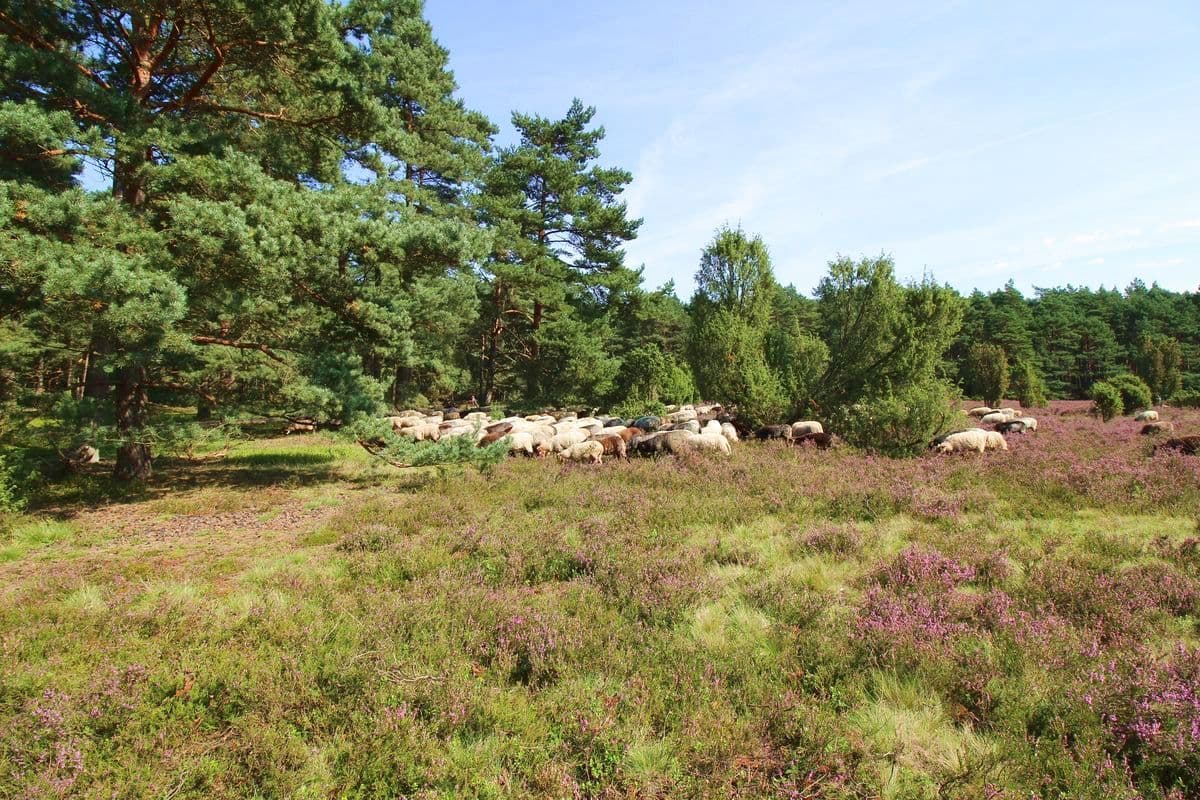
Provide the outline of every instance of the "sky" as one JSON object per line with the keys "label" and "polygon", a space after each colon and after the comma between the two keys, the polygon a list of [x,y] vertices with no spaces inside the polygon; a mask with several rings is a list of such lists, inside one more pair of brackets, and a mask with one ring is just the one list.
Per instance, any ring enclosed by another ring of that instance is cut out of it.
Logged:
{"label": "sky", "polygon": [[602,161],[631,171],[634,178],[625,195],[632,216],[645,219],[637,239],[627,247],[627,264],[642,266],[649,287],[673,279],[681,296],[689,296],[702,249],[726,222],[764,237],[779,281],[809,293],[835,257],[891,254],[902,279],[928,274],[963,291],[996,289],[1012,279],[1020,290],[1069,284],[1123,288],[1136,278],[1177,290],[1197,290],[1200,278],[1200,2],[1179,2],[836,2],[629,0],[427,0],[426,11],[437,39],[447,48],[465,103],[501,124],[500,144],[513,142],[512,110],[561,118],[575,96],[594,107],[606,133]]}

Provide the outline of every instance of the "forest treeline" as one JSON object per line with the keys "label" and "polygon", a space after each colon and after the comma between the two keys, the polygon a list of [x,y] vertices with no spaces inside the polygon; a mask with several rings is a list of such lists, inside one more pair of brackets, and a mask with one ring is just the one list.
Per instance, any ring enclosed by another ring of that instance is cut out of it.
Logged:
{"label": "forest treeline", "polygon": [[[154,415],[159,405],[194,406],[200,418],[245,412],[337,426],[386,408],[478,401],[520,408],[581,405],[638,411],[700,397],[731,403],[757,423],[801,415],[831,420],[860,443],[912,449],[939,425],[953,396],[1013,393],[1032,406],[1049,397],[1087,397],[1096,381],[1129,372],[1141,376],[1159,399],[1200,391],[1200,296],[1136,283],[1124,291],[1059,287],[1024,297],[1013,288],[965,297],[932,279],[902,285],[888,256],[834,260],[812,295],[778,284],[762,239],[728,226],[697,246],[696,292],[681,299],[670,284],[651,290],[623,252],[640,228],[621,198],[633,175],[603,163],[595,110],[575,99],[560,117],[514,112],[515,144],[496,147],[497,125],[465,104],[418,0],[119,2],[7,3],[0,16],[0,402],[115,436],[119,478],[149,475],[153,443],[168,437],[176,416]],[[108,177],[112,189],[88,192],[79,183],[85,167]]]}

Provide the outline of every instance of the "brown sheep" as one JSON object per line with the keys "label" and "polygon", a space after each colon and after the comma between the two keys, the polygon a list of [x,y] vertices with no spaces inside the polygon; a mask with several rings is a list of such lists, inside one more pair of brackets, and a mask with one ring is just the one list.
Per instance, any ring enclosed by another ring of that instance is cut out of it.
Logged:
{"label": "brown sheep", "polygon": [[477,444],[478,447],[484,447],[493,444],[508,435],[506,431],[496,431],[485,435]]}
{"label": "brown sheep", "polygon": [[1165,433],[1170,433],[1174,432],[1174,425],[1168,421],[1156,421],[1145,424],[1140,431],[1140,435],[1153,435]]}
{"label": "brown sheep", "polygon": [[485,429],[489,435],[497,432],[503,435],[511,432],[513,426],[511,422],[502,422],[489,425]]}
{"label": "brown sheep", "polygon": [[621,437],[627,446],[633,438],[638,435],[641,435],[642,432],[640,428],[628,427],[614,434]]}
{"label": "brown sheep", "polygon": [[831,433],[822,432],[820,433],[809,433],[803,434],[794,438],[794,443],[798,445],[806,445],[810,444],[821,450],[827,450],[835,445],[837,438]]}
{"label": "brown sheep", "polygon": [[1200,450],[1200,435],[1190,435],[1177,438],[1172,438],[1156,446],[1154,452],[1156,453],[1161,450],[1173,450],[1188,455],[1196,455]]}
{"label": "brown sheep", "polygon": [[601,443],[604,449],[602,453],[606,456],[614,456],[624,459],[628,459],[626,442],[622,437],[616,434],[601,434],[592,437],[587,441],[593,441]]}

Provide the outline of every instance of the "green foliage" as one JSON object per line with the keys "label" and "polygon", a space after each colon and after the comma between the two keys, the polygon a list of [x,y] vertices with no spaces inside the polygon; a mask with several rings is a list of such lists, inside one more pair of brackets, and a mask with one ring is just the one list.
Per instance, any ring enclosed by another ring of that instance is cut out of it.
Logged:
{"label": "green foliage", "polygon": [[1021,406],[1025,408],[1042,408],[1048,406],[1048,400],[1045,384],[1040,374],[1036,368],[1030,361],[1025,360],[1017,362],[1012,371],[1012,389]]}
{"label": "green foliage", "polygon": [[749,237],[741,228],[734,229],[726,226],[719,229],[702,254],[700,266],[695,276],[696,290],[692,303],[694,308],[700,306],[723,311],[740,319],[754,329],[765,328],[777,289],[768,251],[760,236]]}
{"label": "green foliage", "polygon": [[1180,390],[1173,395],[1170,399],[1171,404],[1183,408],[1200,408],[1200,390]]}
{"label": "green foliage", "polygon": [[998,345],[988,344],[974,344],[968,352],[964,370],[968,378],[968,390],[972,396],[979,396],[988,405],[997,406],[1003,400],[1008,389],[1010,376],[1007,356],[1003,348]]}
{"label": "green foliage", "polygon": [[925,452],[930,440],[939,434],[958,426],[962,421],[962,413],[957,408],[958,392],[947,384],[935,380],[911,385],[894,391],[884,391],[848,406],[840,407],[832,414],[831,425],[848,443],[858,447],[896,457],[914,456]]}
{"label": "green foliage", "polygon": [[[588,353],[582,360],[574,357],[588,349],[579,339],[579,331],[587,329],[595,337],[600,321],[624,294],[636,288],[641,276],[624,265],[623,243],[634,238],[642,221],[627,219],[627,205],[618,198],[633,177],[625,170],[599,166],[599,145],[606,132],[591,124],[596,112],[576,99],[561,120],[514,112],[512,121],[521,139],[517,145],[501,150],[485,177],[479,201],[482,218],[496,234],[491,256],[485,264],[486,287],[481,288],[483,310],[477,330],[483,344],[477,366],[481,400],[487,403],[497,390],[535,400],[554,397],[596,397],[608,390],[618,364],[608,363],[607,352]],[[600,367],[599,373],[581,373],[584,364]]]}
{"label": "green foliage", "polygon": [[702,396],[734,407],[747,424],[754,426],[777,422],[789,405],[778,379],[766,363],[763,331],[755,329],[749,322],[722,308],[711,308],[699,315],[692,331],[690,357],[698,388]]}
{"label": "green foliage", "polygon": [[621,368],[618,384],[625,392],[620,403],[624,407],[647,409],[667,404],[679,404],[696,401],[697,392],[690,370],[669,354],[652,345],[644,345],[636,348],[626,355]]}
{"label": "green foliage", "polygon": [[363,444],[373,457],[397,467],[415,467],[446,466],[461,464],[473,466],[483,472],[489,472],[509,455],[508,439],[503,439],[483,447],[476,446],[475,437],[468,435],[452,437],[433,442],[418,442],[394,433],[388,421],[362,417],[338,432],[345,439]]}
{"label": "green foliage", "polygon": [[0,514],[20,512],[24,507],[26,500],[25,494],[18,485],[17,471],[15,467],[9,464],[8,457],[0,450]]}
{"label": "green foliage", "polygon": [[789,326],[773,325],[766,335],[766,356],[768,365],[780,382],[781,390],[787,400],[789,417],[795,418],[805,415],[817,393],[820,379],[828,364],[829,356],[828,346],[816,336],[801,330],[794,320]]}
{"label": "green foliage", "polygon": [[772,307],[777,290],[766,248],[760,237],[749,237],[742,230],[726,227],[719,230],[704,251],[696,278],[697,289],[692,301],[693,322],[689,342],[689,359],[699,392],[702,396],[734,407],[747,424],[754,426],[777,422],[791,404],[779,376],[767,362],[767,335]]}
{"label": "green foliage", "polygon": [[1106,381],[1094,383],[1091,389],[1091,395],[1097,411],[1104,420],[1108,421],[1124,413],[1125,409],[1122,393],[1118,388],[1111,383]]}
{"label": "green foliage", "polygon": [[1108,379],[1107,383],[1120,392],[1125,411],[1132,413],[1142,409],[1153,407],[1153,401],[1150,389],[1145,382],[1135,375],[1128,373],[1124,373]]}
{"label": "green foliage", "polygon": [[830,264],[829,273],[816,288],[824,338],[829,347],[829,362],[820,382],[819,403],[854,445],[882,452],[911,455],[916,453],[950,420],[949,402],[954,393],[939,375],[942,355],[956,336],[962,317],[962,301],[955,292],[928,279],[905,287],[894,279],[894,265],[888,256],[854,262],[844,257]]}
{"label": "green foliage", "polygon": [[1182,386],[1182,372],[1183,354],[1179,341],[1173,337],[1161,335],[1145,334],[1138,339],[1135,363],[1136,373],[1148,386],[1154,398],[1163,399],[1169,398],[1179,392]]}

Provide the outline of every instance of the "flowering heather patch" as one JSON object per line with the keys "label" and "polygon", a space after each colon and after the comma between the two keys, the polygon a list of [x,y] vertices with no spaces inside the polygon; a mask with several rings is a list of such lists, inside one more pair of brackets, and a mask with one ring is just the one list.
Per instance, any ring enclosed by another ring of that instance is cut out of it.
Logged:
{"label": "flowering heather patch", "polygon": [[1086,675],[1083,699],[1099,716],[1112,735],[1114,749],[1137,773],[1152,777],[1156,783],[1191,792],[1200,791],[1200,648],[1190,648],[1181,644],[1163,658],[1145,650],[1137,650],[1102,661]]}

